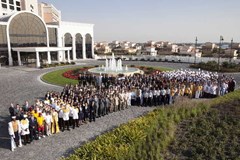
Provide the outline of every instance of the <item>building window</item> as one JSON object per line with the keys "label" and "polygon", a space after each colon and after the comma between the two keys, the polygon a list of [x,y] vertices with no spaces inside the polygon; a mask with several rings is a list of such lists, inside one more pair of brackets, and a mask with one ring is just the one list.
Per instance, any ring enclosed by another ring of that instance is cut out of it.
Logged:
{"label": "building window", "polygon": [[13,10],[14,10],[14,6],[10,6],[10,9]]}
{"label": "building window", "polygon": [[21,11],[21,8],[19,7],[17,7],[17,11]]}
{"label": "building window", "polygon": [[9,4],[14,4],[14,1],[13,0],[9,0]]}
{"label": "building window", "polygon": [[6,0],[2,0],[0,1],[6,3]]}
{"label": "building window", "polygon": [[6,4],[2,4],[2,8],[7,8],[7,5]]}
{"label": "building window", "polygon": [[20,2],[18,1],[16,1],[16,5],[19,6],[20,6]]}

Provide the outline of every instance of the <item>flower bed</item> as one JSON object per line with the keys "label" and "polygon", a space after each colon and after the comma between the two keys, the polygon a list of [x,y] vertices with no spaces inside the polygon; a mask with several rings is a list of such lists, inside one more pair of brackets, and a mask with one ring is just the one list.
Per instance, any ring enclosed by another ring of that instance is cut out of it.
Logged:
{"label": "flower bed", "polygon": [[80,74],[82,74],[88,71],[88,69],[93,68],[91,67],[83,67],[85,68],[80,68],[72,70],[69,70],[63,73],[63,76],[66,78],[77,80],[78,80],[79,73]]}

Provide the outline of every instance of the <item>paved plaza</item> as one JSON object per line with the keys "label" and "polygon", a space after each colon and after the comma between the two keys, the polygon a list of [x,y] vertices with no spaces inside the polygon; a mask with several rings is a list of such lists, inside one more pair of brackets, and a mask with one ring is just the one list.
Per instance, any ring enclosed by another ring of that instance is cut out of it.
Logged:
{"label": "paved plaza", "polygon": [[[64,67],[46,69],[40,69],[21,67],[4,67],[0,68],[0,107],[0,150],[1,160],[28,159],[45,160],[56,159],[62,156],[67,155],[73,151],[73,149],[78,147],[84,143],[107,131],[124,123],[149,111],[153,110],[153,108],[144,108],[134,107],[118,112],[113,113],[104,117],[97,119],[95,123],[89,123],[81,126],[75,130],[67,131],[36,141],[21,148],[17,148],[14,153],[10,151],[10,142],[7,127],[7,123],[10,119],[8,109],[11,102],[15,104],[18,103],[22,105],[26,99],[32,104],[35,99],[43,97],[47,91],[61,91],[63,87],[54,86],[41,82],[40,77],[44,73],[72,66],[66,66]],[[188,64],[175,63],[134,61],[124,63],[124,65],[128,64],[141,65],[146,65],[167,67],[177,69],[183,68],[184,69],[188,68]],[[88,60],[77,63],[79,65],[93,65],[104,64],[104,61],[99,61]],[[238,84],[240,81],[240,74],[233,74]]]}

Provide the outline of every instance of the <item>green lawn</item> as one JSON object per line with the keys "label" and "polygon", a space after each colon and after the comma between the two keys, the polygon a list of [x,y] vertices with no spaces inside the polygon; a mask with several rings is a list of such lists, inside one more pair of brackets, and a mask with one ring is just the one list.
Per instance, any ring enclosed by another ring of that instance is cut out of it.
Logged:
{"label": "green lawn", "polygon": [[[62,69],[55,71],[47,73],[41,77],[42,80],[47,83],[55,85],[64,86],[66,84],[77,84],[78,82],[77,80],[69,79],[64,77],[63,74],[64,72],[75,69],[81,68],[83,67],[73,67],[75,68],[70,68]],[[169,71],[173,69],[161,67],[149,66],[144,66],[147,67],[151,67],[155,69],[157,69],[163,71]]]}
{"label": "green lawn", "polygon": [[162,67],[157,67],[155,66],[152,68],[157,69],[163,71],[172,71],[173,69],[172,68]]}
{"label": "green lawn", "polygon": [[76,84],[79,82],[76,80],[66,78],[62,75],[63,73],[69,70],[71,70],[79,68],[79,69],[83,67],[76,67],[74,68],[70,68],[62,69],[55,71],[47,73],[41,77],[42,80],[47,83],[56,85],[63,86],[66,84]]}

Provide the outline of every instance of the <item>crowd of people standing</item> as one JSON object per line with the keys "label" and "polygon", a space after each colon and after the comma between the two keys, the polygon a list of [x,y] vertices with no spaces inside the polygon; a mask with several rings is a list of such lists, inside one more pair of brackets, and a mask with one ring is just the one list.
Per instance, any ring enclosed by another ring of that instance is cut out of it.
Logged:
{"label": "crowd of people standing", "polygon": [[130,76],[125,76],[117,77],[105,75],[96,76],[91,74],[87,75],[79,75],[79,84],[74,85],[68,84],[64,87],[61,93],[52,91],[46,93],[45,97],[41,100],[37,99],[33,105],[29,105],[27,100],[24,105],[20,106],[19,104],[15,105],[11,104],[9,111],[12,120],[9,124],[9,134],[11,137],[11,150],[13,151],[17,146],[21,147],[24,144],[30,143],[34,140],[43,138],[62,131],[73,129],[87,122],[94,122],[98,118],[117,111],[123,110],[132,106],[147,107],[167,105],[175,102],[176,97],[181,96],[186,96],[190,98],[211,98],[234,91],[236,83],[233,77],[229,77],[224,75],[220,76],[216,73],[199,71],[183,70],[176,70],[178,71],[159,72],[149,75],[144,75],[137,74]]}

